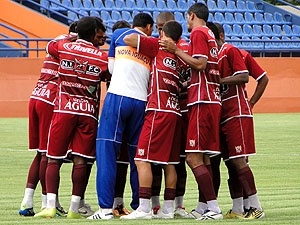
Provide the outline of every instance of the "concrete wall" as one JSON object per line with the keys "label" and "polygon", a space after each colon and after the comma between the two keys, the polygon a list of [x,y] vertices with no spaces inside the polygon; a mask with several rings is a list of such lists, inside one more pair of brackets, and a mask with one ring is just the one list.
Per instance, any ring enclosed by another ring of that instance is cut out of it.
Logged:
{"label": "concrete wall", "polygon": [[[295,112],[300,112],[300,58],[257,58],[257,60],[262,67],[268,72],[269,84],[262,99],[258,102],[254,109],[254,113],[272,113]],[[0,117],[27,117],[28,103],[29,97],[34,86],[38,78],[43,61],[43,59],[33,58],[0,58]],[[255,88],[256,82],[251,79],[247,86],[248,94],[250,97]],[[105,95],[105,86],[103,83],[101,97],[102,103]]]}

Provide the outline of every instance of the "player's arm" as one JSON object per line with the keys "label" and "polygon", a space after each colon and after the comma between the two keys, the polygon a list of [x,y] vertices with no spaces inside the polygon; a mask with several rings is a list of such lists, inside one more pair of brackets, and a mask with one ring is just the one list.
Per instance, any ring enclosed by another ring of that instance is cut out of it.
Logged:
{"label": "player's arm", "polygon": [[268,84],[269,80],[269,79],[266,74],[264,76],[260,78],[257,82],[256,88],[249,102],[252,108],[254,107],[254,106],[259,100],[263,94]]}
{"label": "player's arm", "polygon": [[58,58],[59,54],[58,53],[58,45],[59,41],[53,40],[52,40],[48,42],[46,48],[46,52],[52,56],[56,58]]}
{"label": "player's arm", "polygon": [[157,55],[159,47],[158,40],[160,39],[149,37],[148,37],[135,33],[131,33],[133,34],[126,35],[123,40],[129,46],[137,48],[137,51],[151,58],[153,58]]}
{"label": "player's arm", "polygon": [[179,57],[187,64],[192,68],[199,71],[203,71],[206,67],[207,62],[207,58],[203,57],[197,57],[199,58],[193,57],[191,56],[178,47],[177,46],[175,43],[169,40],[160,40],[159,42],[163,49],[177,55]]}

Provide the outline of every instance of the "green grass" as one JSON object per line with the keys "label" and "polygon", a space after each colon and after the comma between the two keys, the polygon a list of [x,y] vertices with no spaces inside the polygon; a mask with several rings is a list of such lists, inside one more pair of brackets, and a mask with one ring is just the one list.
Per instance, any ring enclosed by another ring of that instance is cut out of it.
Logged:
{"label": "green grass", "polygon": [[[256,141],[257,155],[250,158],[250,164],[255,176],[260,200],[266,213],[266,219],[255,221],[228,220],[203,222],[211,224],[265,224],[272,225],[276,224],[281,225],[286,224],[293,225],[300,224],[300,177],[300,114],[256,114],[255,119]],[[126,221],[115,220],[109,221],[88,221],[84,219],[78,220],[69,220],[62,218],[48,219],[26,218],[18,216],[18,211],[23,195],[29,165],[35,154],[27,151],[27,118],[0,118],[0,169],[1,173],[0,186],[0,224],[59,224],[85,224],[89,223],[114,224],[141,224],[191,224],[200,223],[193,220],[186,220],[178,219],[172,220]],[[61,182],[59,194],[60,200],[63,206],[68,209],[70,200],[71,190],[71,181],[70,177],[71,169],[71,164],[64,164],[61,170]],[[187,188],[184,202],[187,210],[191,210],[197,205],[197,189],[194,179],[189,170]],[[224,213],[231,207],[231,202],[228,191],[226,182],[227,178],[226,169],[222,163],[222,180],[219,198],[219,204]],[[86,199],[93,209],[97,209],[97,201],[95,191],[95,168],[94,166],[86,195]],[[40,186],[38,186],[34,199],[35,203],[35,211],[38,211],[41,205],[40,198]],[[127,184],[125,194],[125,201],[128,205],[130,201],[130,190]]]}

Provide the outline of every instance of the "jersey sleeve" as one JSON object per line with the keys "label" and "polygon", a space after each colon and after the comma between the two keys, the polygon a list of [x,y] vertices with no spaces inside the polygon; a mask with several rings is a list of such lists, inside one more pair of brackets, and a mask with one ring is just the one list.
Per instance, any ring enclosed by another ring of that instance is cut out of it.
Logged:
{"label": "jersey sleeve", "polygon": [[208,44],[207,36],[203,31],[199,30],[196,30],[191,33],[194,35],[191,35],[191,42],[193,46],[192,49],[191,55],[195,58],[201,57],[208,58],[209,51]]}
{"label": "jersey sleeve", "polygon": [[139,36],[139,44],[138,42],[139,48],[139,52],[151,58],[155,58],[156,54],[157,55],[159,48],[159,42],[158,44],[159,39],[158,38],[148,37],[140,35]]}
{"label": "jersey sleeve", "polygon": [[266,71],[264,71],[252,56],[248,53],[245,58],[245,63],[249,72],[250,77],[251,76],[257,81],[263,76],[266,74]]}
{"label": "jersey sleeve", "polygon": [[58,58],[59,52],[58,54],[58,49],[59,41],[53,40],[52,40],[49,42],[48,43],[46,47],[46,52],[52,56],[56,58]]}
{"label": "jersey sleeve", "polygon": [[116,32],[115,31],[112,35],[112,36],[109,49],[108,53],[108,57],[111,58],[115,58],[115,46],[116,48],[115,43]]}
{"label": "jersey sleeve", "polygon": [[233,47],[232,47],[228,50],[227,54],[229,62],[229,66],[230,64],[232,66],[233,76],[243,73],[248,72],[247,68],[243,59],[243,57],[241,53],[237,48]]}

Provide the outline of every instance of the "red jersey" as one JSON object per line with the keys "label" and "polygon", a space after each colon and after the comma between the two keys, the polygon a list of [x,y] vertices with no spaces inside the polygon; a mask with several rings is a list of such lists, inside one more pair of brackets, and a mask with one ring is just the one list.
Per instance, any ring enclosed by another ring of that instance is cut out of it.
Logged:
{"label": "red jersey", "polygon": [[244,61],[249,72],[250,77],[251,76],[257,81],[263,77],[266,73],[254,59],[249,52],[245,51],[246,50],[239,49],[241,52],[243,56]]}
{"label": "red jersey", "polygon": [[67,113],[92,117],[97,120],[98,119],[99,105],[100,83],[101,77],[105,75],[108,67],[108,57],[106,53],[94,47],[93,44],[79,38],[76,42],[70,42],[66,40],[56,41],[50,41],[47,46],[47,52],[53,56],[59,58],[60,65],[58,69],[58,89],[55,101],[54,112]]}
{"label": "red jersey", "polygon": [[221,104],[220,93],[219,77],[218,62],[218,50],[214,35],[212,31],[206,26],[201,26],[193,29],[190,36],[190,42],[188,52],[188,54],[195,58],[203,57],[207,59],[207,64],[205,70],[201,71],[196,70],[191,68],[191,76],[188,82],[188,106],[198,103],[214,103]]}
{"label": "red jersey", "polygon": [[144,54],[153,59],[153,61],[150,76],[150,82],[148,90],[147,103],[146,110],[154,110],[158,111],[175,113],[180,115],[179,96],[179,89],[180,87],[179,76],[177,72],[178,59],[176,55],[163,50],[159,45],[159,38],[153,38],[140,36],[139,51]]}
{"label": "red jersey", "polygon": [[[222,97],[222,105],[221,122],[225,122],[230,119],[234,117],[252,117],[252,113],[248,101],[247,93],[245,88],[245,84],[241,84],[237,85],[222,85],[222,91],[221,95]],[[218,63],[220,72],[220,76],[223,78],[227,77],[234,76],[244,73],[248,73],[248,71],[242,55],[239,49],[232,45],[224,43],[221,48],[219,52],[219,59]]]}

